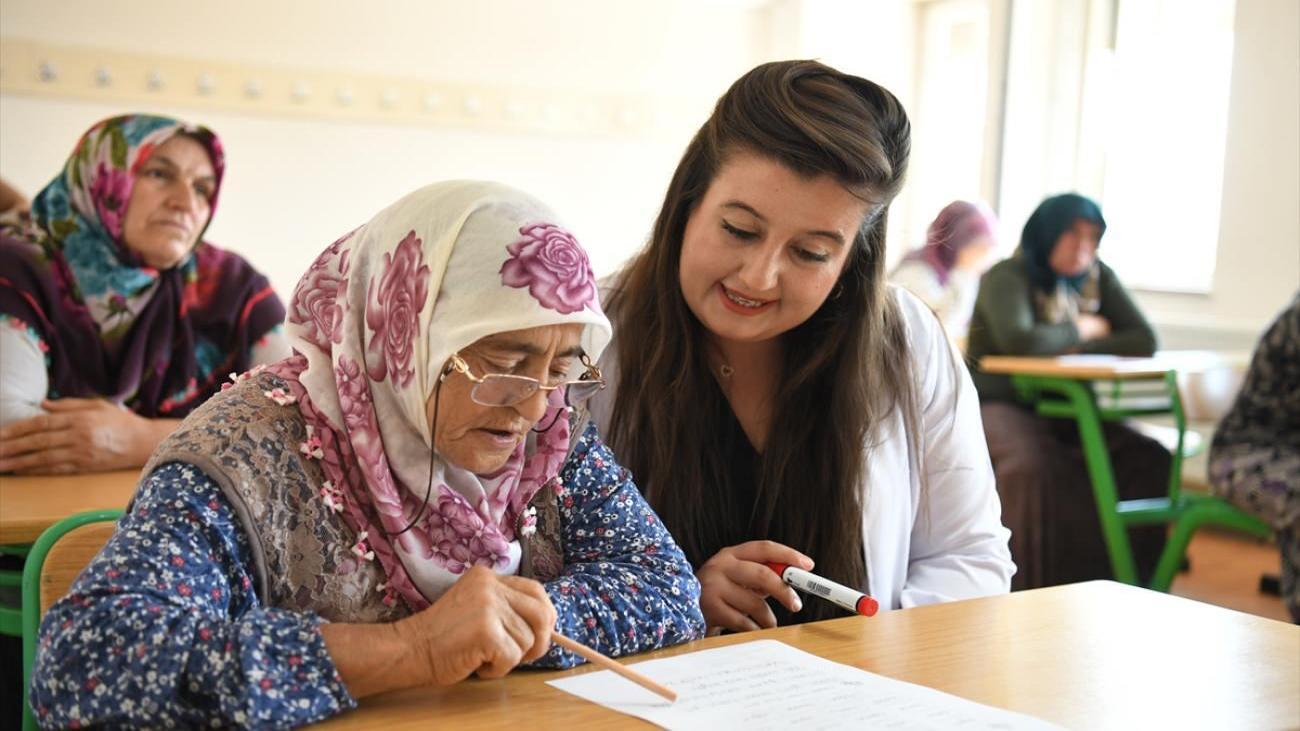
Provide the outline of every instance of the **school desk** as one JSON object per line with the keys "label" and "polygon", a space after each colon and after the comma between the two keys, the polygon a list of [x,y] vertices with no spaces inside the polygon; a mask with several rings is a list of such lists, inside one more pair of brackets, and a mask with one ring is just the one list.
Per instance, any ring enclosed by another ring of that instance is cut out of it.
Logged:
{"label": "school desk", "polygon": [[[1182,492],[1182,459],[1185,452],[1186,422],[1178,386],[1178,374],[1207,370],[1224,365],[1222,357],[1203,351],[1171,351],[1144,358],[1097,355],[1071,355],[1052,357],[986,356],[978,365],[984,373],[1009,375],[1020,397],[1041,415],[1076,420],[1102,530],[1115,579],[1135,585],[1139,580],[1126,529],[1132,525],[1167,524],[1171,530],[1149,586],[1167,592],[1194,532],[1205,525],[1218,525],[1265,538],[1272,532],[1266,524],[1213,496]],[[1172,414],[1176,428],[1166,497],[1120,501],[1101,423],[1155,414]]]}
{"label": "school desk", "polygon": [[[832,660],[1074,728],[1290,728],[1300,726],[1300,627],[1114,582],[1099,581],[950,603],[703,640],[633,658],[631,662],[758,639],[775,639]],[[594,670],[582,667],[567,671],[514,671],[503,679],[466,681],[453,686],[415,688],[362,699],[359,708],[325,722],[322,729],[562,729],[651,728],[650,724],[588,702],[546,685],[545,681]]]}
{"label": "school desk", "polygon": [[30,544],[47,528],[68,515],[89,510],[124,509],[133,495],[139,478],[139,469],[54,476],[28,476],[0,475],[0,544]]}

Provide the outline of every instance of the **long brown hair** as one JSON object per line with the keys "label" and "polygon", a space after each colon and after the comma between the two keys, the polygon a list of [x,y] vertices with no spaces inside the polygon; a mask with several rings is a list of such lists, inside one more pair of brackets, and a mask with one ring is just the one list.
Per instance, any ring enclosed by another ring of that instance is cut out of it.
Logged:
{"label": "long brown hair", "polygon": [[[868,472],[863,454],[885,417],[897,406],[916,416],[902,319],[885,286],[884,260],[888,207],[902,183],[910,148],[910,124],[901,103],[883,87],[813,61],[788,61],[759,65],[733,84],[689,145],[673,177],[647,247],[628,266],[607,303],[616,327],[619,382],[608,439],[696,568],[725,546],[763,537],[784,543],[815,558],[818,573],[851,586],[861,586],[865,575],[860,487]],[[773,401],[772,433],[755,468],[736,470],[725,447],[744,437],[706,361],[704,328],[690,311],[679,287],[679,266],[685,225],[729,153],[755,151],[808,178],[828,174],[869,205],[842,273],[831,295],[808,320],[784,334],[781,386]],[[799,621],[835,616],[839,611],[821,602],[809,602]],[[777,608],[782,622],[792,619]]]}

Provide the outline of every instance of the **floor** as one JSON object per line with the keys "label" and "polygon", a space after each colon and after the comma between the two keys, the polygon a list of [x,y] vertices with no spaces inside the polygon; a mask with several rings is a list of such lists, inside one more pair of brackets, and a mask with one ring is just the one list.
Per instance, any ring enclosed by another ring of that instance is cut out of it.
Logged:
{"label": "floor", "polygon": [[1277,620],[1291,621],[1279,596],[1261,593],[1258,589],[1261,574],[1267,573],[1277,577],[1280,569],[1279,555],[1274,545],[1238,535],[1202,530],[1195,535],[1188,548],[1190,570],[1179,574],[1172,585],[1173,594]]}

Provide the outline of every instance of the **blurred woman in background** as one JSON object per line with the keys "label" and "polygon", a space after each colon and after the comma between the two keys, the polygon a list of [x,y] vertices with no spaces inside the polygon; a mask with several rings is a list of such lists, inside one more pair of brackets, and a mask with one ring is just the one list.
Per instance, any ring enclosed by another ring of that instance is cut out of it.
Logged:
{"label": "blurred woman in background", "polygon": [[961,340],[965,338],[978,290],[979,280],[996,245],[997,219],[985,204],[957,200],[945,206],[928,228],[925,246],[907,254],[891,274],[890,280],[915,294],[936,313],[951,338]]}
{"label": "blurred woman in background", "polygon": [[[1077,431],[1073,421],[1043,417],[1018,400],[1008,376],[984,373],[977,368],[981,358],[990,355],[1057,355],[1078,352],[1150,357],[1156,349],[1156,335],[1113,271],[1096,256],[1106,225],[1100,208],[1091,200],[1071,192],[1044,200],[1026,222],[1016,254],[992,267],[981,280],[966,350],[981,402],[981,413],[1007,525],[1012,530],[1011,549],[1019,570],[1012,586],[1018,590],[1113,576]],[[1105,423],[1105,434],[1121,499],[1156,497],[1166,493],[1171,456],[1161,444],[1120,423]],[[1147,579],[1165,543],[1163,525],[1130,529],[1131,546],[1141,578]]]}

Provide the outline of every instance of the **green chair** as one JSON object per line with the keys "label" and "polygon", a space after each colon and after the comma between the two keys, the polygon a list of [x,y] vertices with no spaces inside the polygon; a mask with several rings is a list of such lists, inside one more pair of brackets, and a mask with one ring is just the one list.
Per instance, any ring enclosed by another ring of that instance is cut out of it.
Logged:
{"label": "green chair", "polygon": [[[1140,583],[1126,528],[1160,523],[1170,525],[1170,533],[1150,583],[1152,589],[1167,593],[1195,531],[1207,525],[1221,526],[1264,538],[1271,536],[1269,525],[1216,497],[1182,492],[1182,459],[1187,452],[1186,421],[1173,369],[1156,378],[1116,380],[1107,388],[1094,388],[1095,382],[1064,377],[1017,374],[1011,378],[1021,397],[1042,415],[1076,420],[1112,571],[1117,581],[1135,585]],[[1120,501],[1101,423],[1155,414],[1172,414],[1177,430],[1166,497]]]}
{"label": "green chair", "polygon": [[38,628],[41,617],[50,604],[66,593],[71,584],[112,534],[113,525],[95,525],[105,523],[115,523],[124,513],[120,510],[100,510],[75,514],[59,521],[44,531],[30,548],[22,574],[22,604],[21,619],[23,676],[23,729],[36,729],[36,723],[28,703],[28,690],[36,649]]}
{"label": "green chair", "polygon": [[[21,607],[0,606],[0,635],[17,637],[21,635]],[[12,569],[2,569],[0,573],[0,587],[21,588],[22,570]],[[30,549],[29,545],[0,545],[0,555],[14,556],[25,559]]]}

